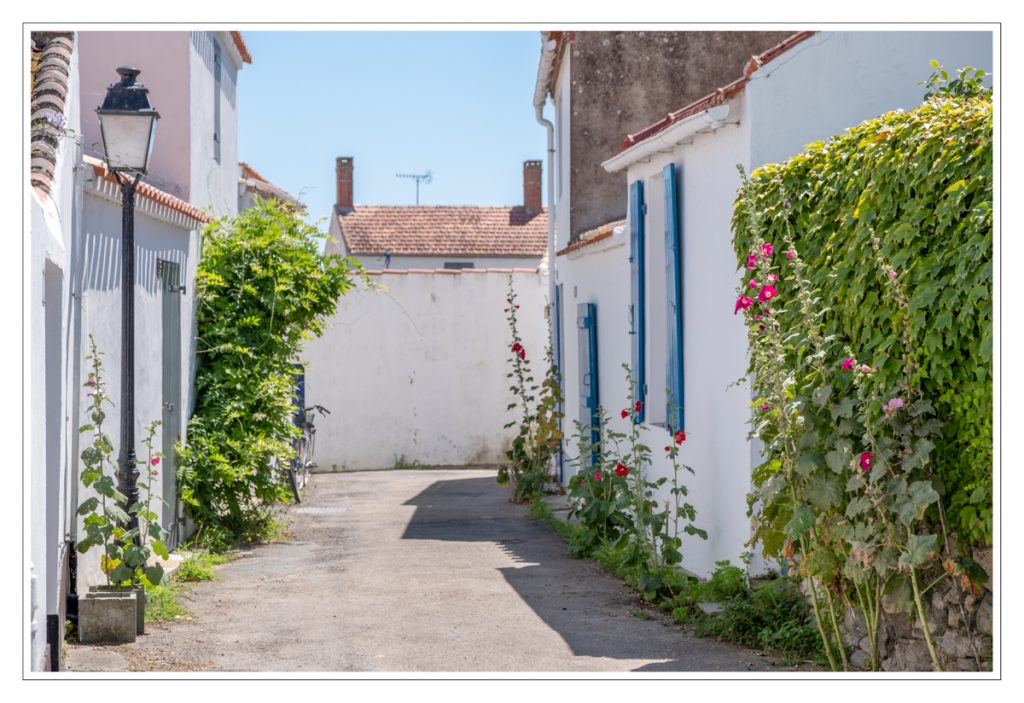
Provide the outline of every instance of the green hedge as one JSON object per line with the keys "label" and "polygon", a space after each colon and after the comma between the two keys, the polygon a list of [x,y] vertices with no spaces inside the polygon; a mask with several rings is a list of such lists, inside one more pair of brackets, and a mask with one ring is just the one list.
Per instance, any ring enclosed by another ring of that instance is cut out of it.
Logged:
{"label": "green hedge", "polygon": [[[952,527],[969,543],[991,543],[992,427],[992,104],[990,99],[934,97],[911,112],[895,111],[866,122],[825,143],[819,141],[785,163],[768,165],[754,172],[736,202],[733,221],[735,248],[742,267],[756,238],[750,203],[760,218],[761,236],[781,251],[788,227],[823,305],[830,307],[825,317],[828,332],[847,342],[855,354],[878,369],[871,380],[879,389],[896,387],[903,373],[899,308],[890,296],[869,239],[872,230],[880,239],[882,256],[894,268],[909,295],[911,342],[919,366],[914,381],[932,402],[944,427],[934,455],[934,470],[945,486],[943,498]],[[783,329],[798,329],[799,306],[782,303],[776,315]],[[785,288],[787,270],[782,272],[779,289]]]}

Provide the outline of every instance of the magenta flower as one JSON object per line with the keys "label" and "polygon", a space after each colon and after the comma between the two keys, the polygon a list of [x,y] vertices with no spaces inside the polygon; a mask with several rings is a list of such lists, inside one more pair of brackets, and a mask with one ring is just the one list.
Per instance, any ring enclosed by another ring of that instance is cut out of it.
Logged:
{"label": "magenta flower", "polygon": [[767,279],[769,283],[773,283],[777,281],[777,276],[773,273],[769,273],[767,277]]}
{"label": "magenta flower", "polygon": [[851,370],[855,365],[855,361],[853,357],[849,357],[843,362],[842,367],[843,370]]}
{"label": "magenta flower", "polygon": [[796,254],[794,250],[787,250],[785,254],[787,259],[791,260],[794,259]]}
{"label": "magenta flower", "polygon": [[865,373],[869,373],[873,370],[872,369],[871,367],[865,364],[860,367],[861,372]]}
{"label": "magenta flower", "polygon": [[759,288],[760,284],[754,279],[753,279],[749,281],[749,286],[752,288]]}
{"label": "magenta flower", "polygon": [[762,244],[762,255],[766,258],[771,257],[774,250],[772,244],[766,242]]}
{"label": "magenta flower", "polygon": [[868,472],[872,469],[873,465],[873,457],[872,453],[868,452],[862,452],[860,455],[860,467],[863,471]]}
{"label": "magenta flower", "polygon": [[773,285],[765,285],[761,290],[758,296],[758,300],[763,303],[777,296],[777,292]]}
{"label": "magenta flower", "polygon": [[753,254],[749,254],[747,261],[747,268],[752,269],[756,267],[756,256]]}
{"label": "magenta flower", "polygon": [[599,482],[603,480],[603,476],[602,472],[599,471],[594,473],[594,480]]}
{"label": "magenta flower", "polygon": [[758,321],[762,321],[763,319],[762,315],[758,314],[759,315],[755,315],[755,320]]}
{"label": "magenta flower", "polygon": [[761,406],[762,411],[763,410],[767,410],[770,409],[770,405],[766,404],[765,404]]}
{"label": "magenta flower", "polygon": [[745,310],[749,308],[754,304],[754,300],[748,296],[742,296],[737,300],[734,311],[734,316],[740,309]]}
{"label": "magenta flower", "polygon": [[159,464],[160,462],[160,457],[154,456],[151,460],[151,465],[155,466]]}

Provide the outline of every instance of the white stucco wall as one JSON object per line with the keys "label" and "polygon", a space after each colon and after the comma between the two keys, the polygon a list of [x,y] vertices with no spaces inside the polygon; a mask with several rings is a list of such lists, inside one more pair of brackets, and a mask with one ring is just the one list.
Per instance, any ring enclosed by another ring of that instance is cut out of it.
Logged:
{"label": "white stucco wall", "polygon": [[76,49],[80,54],[82,128],[86,153],[102,158],[103,153],[99,122],[95,111],[103,102],[108,86],[120,80],[115,68],[131,64],[142,71],[137,80],[149,89],[150,102],[160,115],[146,180],[187,202],[190,197],[190,174],[188,158],[183,157],[190,153],[191,130],[190,125],[191,106],[189,88],[189,33],[181,31],[144,31],[79,31]]}
{"label": "white stucco wall", "polygon": [[895,109],[912,110],[922,102],[925,88],[917,84],[926,80],[932,71],[930,60],[937,59],[954,78],[956,69],[969,65],[991,72],[994,66],[992,33],[984,31],[842,31],[818,33],[755,72],[746,88],[752,123],[752,146],[751,163],[754,167],[788,159],[813,141],[826,139],[866,120]]}
{"label": "white stucco wall", "polygon": [[[503,309],[507,308],[508,273],[383,273],[370,279],[384,290],[369,290],[362,284],[341,299],[323,337],[310,341],[301,357],[306,364],[306,403],[324,405],[332,414],[317,421],[316,459],[321,471],[393,467],[400,459],[425,465],[499,464],[515,430],[502,427],[514,417],[506,408],[511,399],[506,376],[511,339]],[[536,373],[542,361],[547,328],[544,313],[547,289],[547,277],[534,273],[514,273],[513,278],[520,307],[519,326]]]}
{"label": "white stucco wall", "polygon": [[[227,32],[193,31],[189,33],[189,56],[188,63],[191,130],[190,149],[190,203],[197,208],[210,211],[214,216],[235,215],[238,211],[238,182],[240,175],[237,140],[237,86],[240,64],[235,60],[233,46]],[[220,101],[220,122],[221,152],[219,161],[214,158],[214,100]],[[221,54],[221,74],[220,93],[216,92],[214,76],[214,41],[219,45]]]}
{"label": "white stucco wall", "polygon": [[[136,269],[135,302],[135,449],[138,456],[144,459],[145,424],[162,418],[162,359],[163,339],[161,286],[156,274],[157,259],[178,263],[186,290],[181,302],[181,396],[175,404],[182,408],[190,407],[191,399],[194,275],[199,233],[194,222],[139,196],[135,216],[135,265]],[[102,353],[107,394],[114,404],[106,410],[104,429],[114,443],[114,460],[120,448],[121,255],[121,208],[116,185],[96,180],[90,169],[86,182],[81,235],[81,290],[80,294],[81,340],[78,377],[71,389],[78,394],[79,424],[90,422],[87,416],[89,399],[83,386],[90,367],[85,357],[89,352],[89,335]],[[79,558],[79,593],[87,592],[89,586],[104,583],[104,578],[99,569],[100,550],[94,549]],[[78,454],[91,440],[91,433],[76,439]],[[80,503],[91,494],[80,486],[75,502]],[[159,452],[162,434],[158,430],[154,446]],[[186,411],[182,418],[182,432],[188,416]],[[154,500],[152,507],[159,512],[159,502]],[[161,481],[170,478],[161,471]]]}
{"label": "white stucco wall", "polygon": [[554,118],[555,128],[556,169],[555,176],[555,204],[551,210],[555,212],[555,251],[559,251],[568,244],[571,232],[570,228],[571,134],[571,92],[570,68],[573,52],[566,50],[559,68],[553,101],[555,112]]}
{"label": "white stucco wall", "polygon": [[31,671],[41,669],[46,641],[46,615],[58,612],[59,565],[69,518],[67,502],[68,472],[67,450],[70,427],[66,419],[68,398],[66,390],[70,300],[70,259],[75,222],[74,218],[81,125],[79,99],[78,43],[76,38],[69,68],[69,84],[64,117],[67,134],[60,140],[50,194],[44,198],[29,187],[30,231],[26,248],[24,360],[26,365],[25,424],[27,451],[25,513],[28,517],[29,547],[23,572],[28,579],[29,605],[26,654]]}

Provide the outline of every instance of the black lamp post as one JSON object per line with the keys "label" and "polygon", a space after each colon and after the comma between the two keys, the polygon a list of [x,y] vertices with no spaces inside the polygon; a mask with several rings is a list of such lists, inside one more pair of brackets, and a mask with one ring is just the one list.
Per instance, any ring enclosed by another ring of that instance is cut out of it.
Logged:
{"label": "black lamp post", "polygon": [[147,169],[158,113],[150,105],[146,88],[135,80],[140,71],[134,67],[126,66],[116,69],[122,80],[108,88],[103,105],[97,109],[107,166],[119,183],[122,192],[121,359],[121,391],[120,448],[118,458],[118,491],[127,497],[125,507],[130,516],[128,530],[138,526],[137,515],[129,509],[139,500],[137,482],[139,474],[134,446],[134,206],[136,187]]}

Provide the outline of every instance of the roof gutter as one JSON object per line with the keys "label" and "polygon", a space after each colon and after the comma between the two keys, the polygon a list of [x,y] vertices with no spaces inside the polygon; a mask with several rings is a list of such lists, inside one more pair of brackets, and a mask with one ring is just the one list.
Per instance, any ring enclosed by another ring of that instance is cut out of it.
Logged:
{"label": "roof gutter", "polygon": [[730,110],[729,104],[723,103],[701,111],[683,119],[669,127],[626,149],[602,163],[602,167],[607,171],[612,173],[624,170],[635,163],[659,152],[670,150],[698,132],[717,129],[723,126]]}

